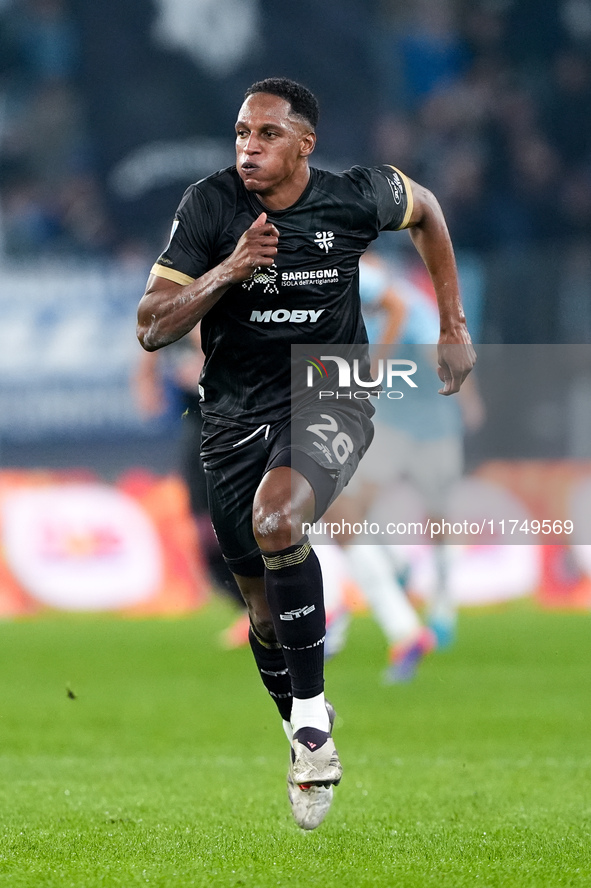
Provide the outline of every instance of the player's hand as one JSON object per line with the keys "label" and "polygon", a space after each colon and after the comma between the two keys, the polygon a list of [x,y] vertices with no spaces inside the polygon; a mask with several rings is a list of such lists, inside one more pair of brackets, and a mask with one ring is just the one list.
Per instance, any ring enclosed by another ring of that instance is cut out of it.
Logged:
{"label": "player's hand", "polygon": [[273,224],[267,221],[267,216],[264,211],[241,236],[233,252],[226,261],[231,270],[232,278],[235,282],[247,280],[258,267],[265,266],[271,266],[274,262],[277,251],[279,232]]}
{"label": "player's hand", "polygon": [[438,390],[441,395],[450,395],[459,391],[462,384],[472,369],[476,361],[476,354],[471,342],[470,337],[464,326],[457,334],[444,336],[440,339],[437,350],[438,358],[438,375],[443,384],[443,388]]}

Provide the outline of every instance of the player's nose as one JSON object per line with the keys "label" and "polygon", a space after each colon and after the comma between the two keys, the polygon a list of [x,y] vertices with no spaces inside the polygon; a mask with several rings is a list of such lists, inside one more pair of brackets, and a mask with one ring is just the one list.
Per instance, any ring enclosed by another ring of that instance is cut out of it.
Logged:
{"label": "player's nose", "polygon": [[244,145],[244,149],[245,153],[249,155],[252,154],[260,152],[260,142],[254,133],[251,133]]}

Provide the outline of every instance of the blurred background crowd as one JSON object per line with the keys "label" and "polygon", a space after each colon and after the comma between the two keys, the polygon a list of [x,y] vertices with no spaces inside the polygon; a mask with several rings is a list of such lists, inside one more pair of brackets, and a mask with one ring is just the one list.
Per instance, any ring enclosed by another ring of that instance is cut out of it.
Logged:
{"label": "blurred background crowd", "polygon": [[410,5],[392,0],[329,0],[322,4],[281,0],[88,0],[0,0],[0,249],[5,261],[39,262],[40,257],[150,262],[160,247],[185,184],[232,161],[232,126],[244,87],[259,77],[275,73],[303,80],[321,100],[318,164],[340,169],[354,163],[392,162],[434,191],[444,207],[457,251],[473,253],[484,262],[496,297],[485,305],[484,341],[521,342],[590,341],[591,321],[588,309],[589,257],[586,247],[591,231],[591,0],[418,0]]}

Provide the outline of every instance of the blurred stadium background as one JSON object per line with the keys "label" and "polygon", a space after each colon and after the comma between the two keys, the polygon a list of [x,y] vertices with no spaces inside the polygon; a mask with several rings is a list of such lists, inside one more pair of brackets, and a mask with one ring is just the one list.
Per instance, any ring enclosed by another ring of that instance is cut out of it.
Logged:
{"label": "blurred stadium background", "polygon": [[[148,422],[139,412],[130,383],[140,352],[134,333],[136,307],[150,267],[168,237],[171,217],[187,184],[233,162],[233,122],[245,87],[262,76],[285,75],[302,81],[318,94],[322,110],[316,165],[342,170],[350,165],[392,162],[436,193],[446,214],[457,253],[474,339],[490,346],[528,344],[563,346],[591,344],[591,0],[419,0],[412,4],[389,0],[104,0],[0,0],[0,490],[6,559],[0,563],[0,613],[34,612],[42,603],[74,608],[85,556],[95,578],[82,607],[188,608],[204,600],[207,585],[192,554],[192,532],[182,489],[174,478],[180,412],[171,391],[169,412]],[[564,476],[564,460],[575,460],[586,478],[591,454],[591,376],[586,355],[572,372],[572,385],[552,401],[527,399],[510,417],[516,455],[544,460],[544,476],[514,480],[525,500],[539,494],[540,477]],[[535,569],[520,580],[518,593],[535,592],[562,604],[591,605],[586,566],[570,547],[541,549]],[[105,600],[97,590],[113,582],[96,570],[110,556],[122,558],[117,541],[133,524],[135,536],[125,552],[131,578],[154,531],[163,543],[160,561],[151,566],[167,596],[146,601],[140,585]],[[58,486],[97,485],[78,532],[72,523],[77,503],[47,499]],[[496,424],[489,418],[488,427],[467,442],[469,464],[475,467],[491,456],[488,446]],[[379,249],[404,267],[411,262],[407,238],[386,236]],[[133,517],[103,499],[109,491],[142,506]],[[38,575],[29,575],[36,558],[45,571],[40,599]],[[32,520],[39,521],[37,550],[30,550]],[[67,576],[55,567],[67,554],[71,558]],[[517,442],[530,442],[522,454]]]}

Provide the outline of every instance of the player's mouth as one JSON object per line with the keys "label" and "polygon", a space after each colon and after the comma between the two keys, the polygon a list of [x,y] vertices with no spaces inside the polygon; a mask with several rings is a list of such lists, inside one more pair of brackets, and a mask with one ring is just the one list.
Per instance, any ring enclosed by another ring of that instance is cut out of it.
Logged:
{"label": "player's mouth", "polygon": [[241,169],[242,173],[248,176],[256,172],[260,169],[258,165],[254,164],[251,162],[246,162],[241,165]]}

